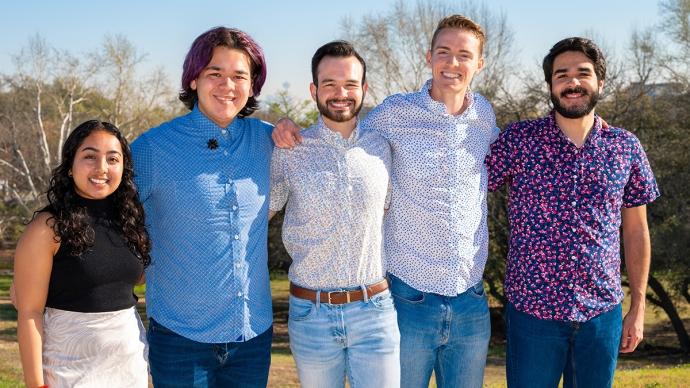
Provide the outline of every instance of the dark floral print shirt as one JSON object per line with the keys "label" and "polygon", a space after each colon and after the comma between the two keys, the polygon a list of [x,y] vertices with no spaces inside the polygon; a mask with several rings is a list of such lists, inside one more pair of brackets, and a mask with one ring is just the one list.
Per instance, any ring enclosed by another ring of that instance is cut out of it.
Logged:
{"label": "dark floral print shirt", "polygon": [[612,127],[602,128],[600,117],[595,117],[595,124],[582,147],[578,149],[559,129],[552,113],[547,117],[510,124],[492,145],[486,161],[489,175],[489,190],[498,190],[504,183],[509,186],[509,208],[510,238],[504,290],[510,302],[519,310],[541,319],[584,322],[614,307],[623,300],[620,277],[620,242],[621,208],[648,204],[659,196],[659,191],[645,153],[638,139],[626,130]]}

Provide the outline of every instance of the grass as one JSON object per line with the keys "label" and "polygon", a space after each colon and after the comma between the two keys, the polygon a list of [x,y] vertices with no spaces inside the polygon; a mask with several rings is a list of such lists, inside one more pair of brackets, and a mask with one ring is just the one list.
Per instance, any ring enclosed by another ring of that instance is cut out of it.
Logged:
{"label": "grass", "polygon": [[[637,387],[646,388],[690,386],[690,359],[675,348],[675,336],[665,315],[649,307],[646,316],[646,327],[645,340],[640,349],[631,355],[622,355],[619,360],[613,387]],[[284,274],[272,275],[271,283],[273,294],[274,316],[274,339],[272,347],[272,361],[268,387],[299,387],[295,366],[290,352],[287,331],[288,290],[289,284]],[[22,377],[16,338],[16,312],[9,302],[9,286],[11,282],[11,276],[8,272],[0,272],[0,387],[22,387]],[[485,387],[506,387],[504,364],[505,344],[503,339],[496,337],[491,340],[484,383]],[[134,292],[141,297],[138,309],[146,325],[144,293],[146,286],[137,286]],[[0,252],[0,268],[12,268],[2,263],[9,261],[8,252]],[[685,318],[686,327],[690,327],[690,315],[687,308],[680,312]],[[435,387],[433,380],[430,387]]]}

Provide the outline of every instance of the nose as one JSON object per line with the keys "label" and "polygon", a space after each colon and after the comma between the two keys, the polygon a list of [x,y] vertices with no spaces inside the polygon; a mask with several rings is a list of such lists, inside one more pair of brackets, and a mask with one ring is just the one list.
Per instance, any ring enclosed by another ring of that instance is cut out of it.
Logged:
{"label": "nose", "polygon": [[107,158],[103,157],[104,158],[100,158],[99,161],[98,166],[99,172],[107,172],[109,167],[108,164]]}
{"label": "nose", "polygon": [[337,96],[346,96],[347,94],[347,89],[343,86],[336,88],[335,92]]}
{"label": "nose", "polygon": [[231,77],[221,77],[218,81],[218,85],[221,87],[226,87],[224,88],[232,89],[234,85],[234,82]]}
{"label": "nose", "polygon": [[581,84],[581,83],[577,77],[572,77],[568,79],[568,85],[580,86]]}

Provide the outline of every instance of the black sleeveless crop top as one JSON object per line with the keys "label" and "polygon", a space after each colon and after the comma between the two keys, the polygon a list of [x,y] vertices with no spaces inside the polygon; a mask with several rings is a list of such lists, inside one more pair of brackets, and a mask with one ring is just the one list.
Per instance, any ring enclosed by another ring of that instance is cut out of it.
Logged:
{"label": "black sleeveless crop top", "polygon": [[64,310],[89,313],[121,310],[134,306],[138,300],[133,291],[133,287],[143,274],[143,264],[129,248],[120,231],[114,228],[112,220],[116,211],[110,199],[94,200],[79,198],[79,204],[85,206],[87,210],[89,224],[95,233],[94,244],[79,256],[73,256],[67,244],[61,244],[54,257],[46,305],[48,307]]}

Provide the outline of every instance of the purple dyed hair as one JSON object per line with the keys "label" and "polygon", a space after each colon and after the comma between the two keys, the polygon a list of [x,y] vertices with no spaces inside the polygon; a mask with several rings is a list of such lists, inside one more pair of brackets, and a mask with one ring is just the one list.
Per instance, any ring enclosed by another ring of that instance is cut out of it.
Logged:
{"label": "purple dyed hair", "polygon": [[266,69],[265,60],[262,48],[246,33],[236,29],[224,27],[215,27],[205,32],[195,39],[184,61],[181,83],[182,89],[179,94],[179,98],[191,111],[199,99],[196,91],[191,89],[191,82],[196,79],[211,60],[215,48],[220,46],[244,51],[250,59],[251,65],[251,76],[253,96],[249,98],[243,109],[238,113],[239,117],[249,116],[258,109],[258,97],[266,78]]}

